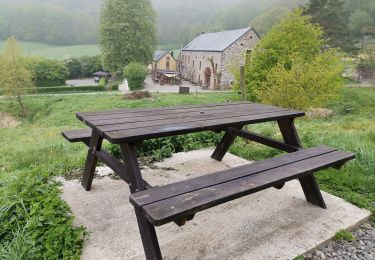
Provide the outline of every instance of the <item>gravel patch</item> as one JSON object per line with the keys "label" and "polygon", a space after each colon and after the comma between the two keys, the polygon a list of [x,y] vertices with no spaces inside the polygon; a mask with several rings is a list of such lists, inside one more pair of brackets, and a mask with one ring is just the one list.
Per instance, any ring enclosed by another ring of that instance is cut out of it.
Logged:
{"label": "gravel patch", "polygon": [[324,260],[328,259],[337,260],[375,260],[375,224],[366,223],[353,231],[352,233],[355,238],[354,242],[344,241],[333,241],[325,247],[308,254],[304,256],[306,260]]}

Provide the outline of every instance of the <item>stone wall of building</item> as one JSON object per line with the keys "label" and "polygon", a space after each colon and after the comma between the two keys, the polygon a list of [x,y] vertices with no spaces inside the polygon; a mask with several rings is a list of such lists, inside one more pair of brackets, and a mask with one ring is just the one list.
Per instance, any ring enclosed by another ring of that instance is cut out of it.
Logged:
{"label": "stone wall of building", "polygon": [[260,40],[257,34],[252,30],[244,35],[237,41],[228,48],[223,52],[221,66],[220,70],[222,75],[221,76],[221,88],[230,88],[234,80],[234,79],[230,70],[233,69],[238,69],[239,71],[240,66],[244,66],[247,53],[252,51],[255,47],[259,40]]}
{"label": "stone wall of building", "polygon": [[[224,89],[230,88],[233,83],[234,79],[231,73],[231,67],[238,68],[244,65],[247,52],[251,52],[255,47],[256,43],[260,40],[256,33],[252,29],[234,43],[222,52],[194,51],[182,51],[180,55],[180,72],[183,78],[193,82],[199,85],[207,87],[211,89],[217,88]],[[211,76],[208,81],[206,76],[209,71]],[[213,67],[210,59],[213,59]],[[217,73],[214,73],[215,69]],[[209,80],[209,86],[207,83]]]}
{"label": "stone wall of building", "polygon": [[[220,68],[221,64],[222,52],[213,52],[191,51],[182,51],[181,56],[181,61],[182,67],[181,69],[182,77],[195,83],[199,85],[208,87],[212,89],[215,83],[213,70],[212,65],[209,59],[213,59],[214,67]],[[211,85],[207,86],[206,81],[206,77],[205,72],[208,68],[211,73],[210,84]]]}

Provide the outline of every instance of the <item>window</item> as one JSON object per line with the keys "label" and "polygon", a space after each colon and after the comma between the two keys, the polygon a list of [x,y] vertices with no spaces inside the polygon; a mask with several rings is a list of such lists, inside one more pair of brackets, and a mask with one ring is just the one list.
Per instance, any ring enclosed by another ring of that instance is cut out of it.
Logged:
{"label": "window", "polygon": [[192,66],[194,69],[195,60],[193,60]]}
{"label": "window", "polygon": [[201,60],[199,63],[199,70],[201,70],[202,64]]}
{"label": "window", "polygon": [[215,71],[217,71],[218,65],[219,64],[215,63]]}

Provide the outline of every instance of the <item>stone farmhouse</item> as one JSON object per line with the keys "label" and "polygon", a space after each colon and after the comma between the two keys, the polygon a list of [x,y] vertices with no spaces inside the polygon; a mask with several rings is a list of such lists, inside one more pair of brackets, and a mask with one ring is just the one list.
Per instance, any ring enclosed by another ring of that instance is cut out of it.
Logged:
{"label": "stone farmhouse", "polygon": [[177,70],[177,60],[173,57],[173,53],[166,51],[156,51],[153,56],[153,61],[151,65],[152,77],[154,82],[159,82],[161,85],[166,84],[171,84],[182,81],[181,80],[180,75]]}
{"label": "stone farmhouse", "polygon": [[179,64],[179,70],[183,78],[204,87],[212,89],[229,89],[234,82],[234,78],[229,70],[231,66],[239,67],[244,65],[246,57],[254,48],[260,38],[257,32],[252,28],[245,28],[235,30],[211,33],[202,33],[181,49]]}

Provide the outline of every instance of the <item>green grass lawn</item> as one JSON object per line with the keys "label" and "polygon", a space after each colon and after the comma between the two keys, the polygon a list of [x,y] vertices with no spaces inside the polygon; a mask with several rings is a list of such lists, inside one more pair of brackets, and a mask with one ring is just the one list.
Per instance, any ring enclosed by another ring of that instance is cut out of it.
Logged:
{"label": "green grass lawn", "polygon": [[[62,59],[71,57],[90,56],[100,54],[99,44],[74,45],[70,46],[64,46],[52,45],[44,43],[32,42],[19,41],[19,44],[22,50],[23,55],[28,56],[49,58],[50,59]],[[3,49],[5,41],[0,41],[0,49]]]}
{"label": "green grass lawn", "polygon": [[[0,159],[0,248],[0,259],[16,259],[15,256],[23,254],[27,258],[59,258],[79,258],[84,230],[73,226],[68,206],[59,198],[59,190],[57,184],[51,181],[53,176],[62,175],[72,170],[82,168],[85,160],[86,148],[81,144],[70,144],[61,137],[60,131],[83,127],[82,123],[75,118],[75,112],[105,109],[141,107],[155,107],[175,105],[220,102],[238,100],[239,96],[231,93],[183,94],[157,94],[153,98],[144,100],[125,100],[119,95],[72,95],[57,97],[29,97],[25,99],[29,109],[29,116],[22,121],[21,126],[11,129],[0,129],[1,142]],[[336,114],[328,119],[297,119],[297,127],[304,145],[308,147],[325,144],[357,153],[357,159],[349,163],[340,170],[326,170],[318,174],[318,180],[323,190],[339,196],[357,205],[375,212],[375,88],[345,88],[343,92],[343,99],[329,104]],[[247,144],[239,138],[231,148],[231,152],[248,159],[257,160],[281,154],[276,150],[252,143]],[[254,131],[276,138],[281,139],[275,124],[267,123],[249,127]],[[0,100],[0,111],[9,111],[9,103]],[[351,112],[346,112],[349,107]]]}

